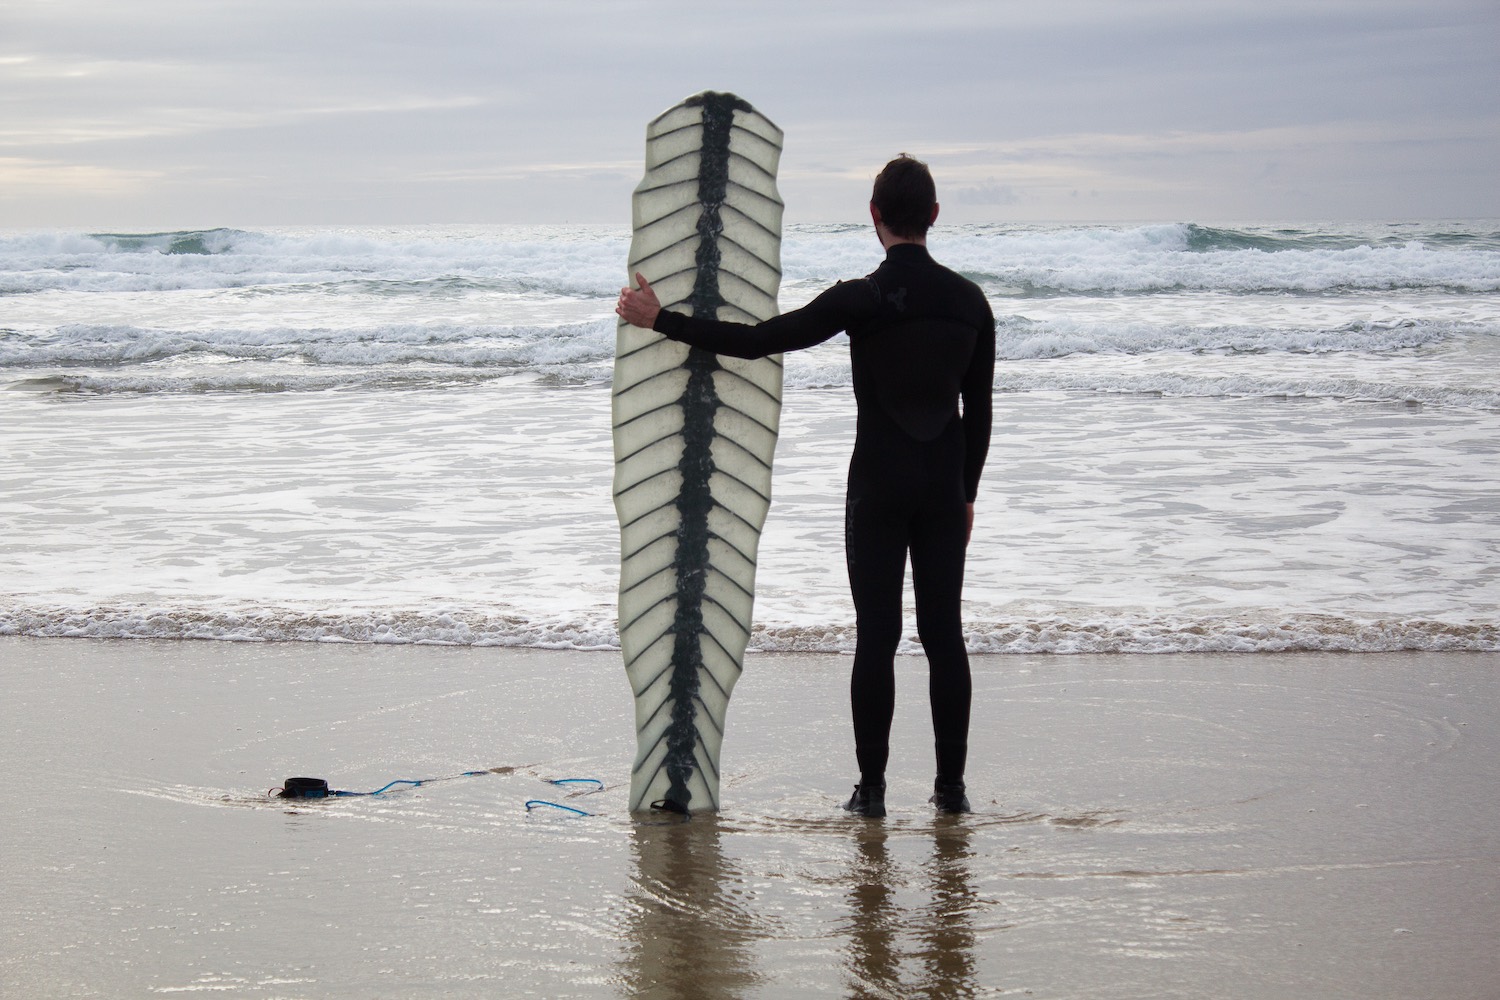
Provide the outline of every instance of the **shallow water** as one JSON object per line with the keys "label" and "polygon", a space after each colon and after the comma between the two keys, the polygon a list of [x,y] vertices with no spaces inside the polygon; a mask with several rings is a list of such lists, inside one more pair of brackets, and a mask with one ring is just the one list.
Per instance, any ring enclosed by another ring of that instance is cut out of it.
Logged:
{"label": "shallow water", "polygon": [[[401,391],[47,398],[9,407],[1,511],[12,531],[0,559],[10,597],[0,597],[0,628],[21,633],[524,643],[589,647],[613,645],[618,537],[612,505],[607,388],[504,380],[463,387]],[[1160,396],[1041,391],[998,395],[997,430],[981,493],[966,586],[969,644],[976,651],[1118,651],[1445,648],[1500,646],[1500,505],[1493,487],[1500,450],[1491,415],[1461,410],[1317,399],[1165,398]],[[854,418],[846,390],[799,390],[788,397],[758,581],[756,646],[773,649],[849,649],[852,615],[842,563],[842,489]]]}

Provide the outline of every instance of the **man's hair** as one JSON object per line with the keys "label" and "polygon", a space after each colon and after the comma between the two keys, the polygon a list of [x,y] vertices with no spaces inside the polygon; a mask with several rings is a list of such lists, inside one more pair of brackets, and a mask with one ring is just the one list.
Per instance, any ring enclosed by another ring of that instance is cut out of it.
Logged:
{"label": "man's hair", "polygon": [[933,207],[936,203],[935,186],[930,172],[926,164],[904,153],[886,164],[875,180],[871,200],[879,212],[882,222],[893,235],[906,239],[918,239],[924,237],[931,224]]}

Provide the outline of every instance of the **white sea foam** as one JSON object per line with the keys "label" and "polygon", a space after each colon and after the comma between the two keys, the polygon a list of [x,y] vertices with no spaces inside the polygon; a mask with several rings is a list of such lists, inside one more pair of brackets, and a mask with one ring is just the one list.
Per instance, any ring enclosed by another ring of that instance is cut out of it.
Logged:
{"label": "white sea foam", "polygon": [[0,341],[0,366],[17,368],[51,366],[74,367],[89,365],[117,367],[193,355],[216,355],[224,358],[264,360],[280,359],[317,364],[379,366],[421,361],[464,367],[487,366],[544,370],[559,365],[597,362],[612,355],[615,323],[599,319],[595,322],[544,327],[458,326],[439,324],[370,327],[349,329],[305,328],[225,329],[205,331],[146,329],[130,326],[64,326],[33,337],[17,333]]}
{"label": "white sea foam", "polygon": [[[0,633],[612,647],[617,534],[610,502],[609,381],[627,234],[608,229],[544,228],[0,235],[0,521]],[[1500,407],[1500,237],[1480,226],[1214,230],[1171,225],[1124,228],[980,227],[935,233],[937,256],[984,280],[999,320],[996,427],[966,586],[970,648],[992,652],[1497,649],[1500,525],[1495,469]],[[852,617],[842,565],[842,479],[854,430],[847,342],[842,338],[789,356],[773,511],[762,543],[754,646],[766,650],[851,650]],[[784,309],[876,264],[879,251],[866,227],[794,227],[784,244]]]}
{"label": "white sea foam", "polygon": [[[964,227],[934,230],[929,243],[944,262],[977,280],[996,298],[1082,293],[1136,295],[1178,290],[1214,290],[1238,293],[1316,293],[1427,288],[1455,292],[1493,292],[1500,289],[1500,240],[1493,231],[1389,227],[1342,233],[1285,234],[1282,230],[1209,230],[1186,224],[1112,228]],[[785,253],[793,277],[807,276],[822,285],[862,270],[858,261],[871,259],[868,230],[842,229],[835,232],[791,233]]]}
{"label": "white sea foam", "polygon": [[1428,385],[1417,383],[1366,379],[1351,375],[1339,377],[1322,377],[1172,372],[1120,372],[1112,373],[1032,369],[1005,371],[997,381],[1008,392],[1088,392],[1151,395],[1174,397],[1224,397],[1322,399],[1393,403],[1500,412],[1500,390]]}
{"label": "white sea foam", "polygon": [[279,604],[176,604],[162,602],[28,607],[0,607],[0,635],[24,635],[41,637],[190,639],[250,642],[289,641],[486,646],[520,646],[590,650],[619,648],[611,609],[601,609],[591,620],[578,615],[556,620],[488,607],[376,608],[333,609]]}
{"label": "white sea foam", "polygon": [[[520,378],[569,383],[606,382],[612,371],[614,321],[602,318],[552,326],[427,323],[342,327],[266,327],[183,330],[116,325],[67,325],[38,332],[14,331],[0,338],[0,386],[18,390],[101,393],[118,392],[313,391],[331,388],[394,388]],[[1441,321],[1351,322],[1338,329],[1299,329],[1080,320],[1066,316],[1040,320],[1002,316],[998,336],[997,388],[1012,391],[1055,389],[1188,395],[1303,396],[1418,401],[1428,405],[1495,410],[1500,396],[1480,359],[1500,349],[1500,340],[1482,326]],[[852,379],[846,340],[841,335],[827,345],[787,358],[788,388],[848,387]],[[1082,357],[1104,355],[1084,365]]]}
{"label": "white sea foam", "polygon": [[0,236],[0,296],[56,290],[79,292],[152,292],[316,285],[328,293],[343,290],[443,296],[475,289],[607,297],[617,291],[628,234],[600,227],[537,227],[520,230],[480,230],[449,226],[441,230],[281,231],[250,232],[219,230],[134,236],[36,233]]}
{"label": "white sea foam", "polygon": [[1083,353],[1142,354],[1164,352],[1308,353],[1361,352],[1387,352],[1437,344],[1455,336],[1482,335],[1487,331],[1475,324],[1460,328],[1450,324],[1413,321],[1386,323],[1353,322],[1336,329],[1295,329],[1241,325],[1183,326],[1144,322],[1094,322],[1040,321],[1019,317],[1002,317],[997,324],[997,356],[1002,359],[1051,358]]}
{"label": "white sea foam", "polygon": [[[280,605],[122,604],[10,608],[0,603],[0,635],[107,639],[138,638],[257,642],[276,641],[343,642],[403,645],[511,646],[586,650],[619,649],[612,608],[552,619],[489,607],[326,609]],[[1074,620],[1057,616],[1021,621],[967,621],[966,646],[974,654],[1350,652],[1432,651],[1453,652],[1500,652],[1500,624],[1395,617],[1377,618],[1289,614],[1263,620],[1245,617],[1170,615],[1141,616],[1094,613]],[[817,626],[756,624],[750,650],[763,653],[794,652],[853,653],[854,633],[846,623]],[[908,636],[899,647],[902,655],[919,655],[922,647]]]}
{"label": "white sea foam", "polygon": [[[0,234],[0,295],[46,291],[158,291],[308,284],[438,295],[479,288],[612,298],[621,281],[628,232],[605,227],[447,228],[434,229],[252,232],[217,230],[140,236],[68,233]],[[1364,289],[1432,288],[1456,292],[1500,291],[1500,239],[1493,233],[1432,229],[1297,236],[1216,230],[1181,224],[1120,228],[963,227],[934,230],[933,245],[947,263],[985,282],[993,294],[1086,293],[1139,294],[1181,289],[1318,293]],[[867,227],[791,227],[782,250],[785,280],[793,295],[872,269],[880,255]]]}

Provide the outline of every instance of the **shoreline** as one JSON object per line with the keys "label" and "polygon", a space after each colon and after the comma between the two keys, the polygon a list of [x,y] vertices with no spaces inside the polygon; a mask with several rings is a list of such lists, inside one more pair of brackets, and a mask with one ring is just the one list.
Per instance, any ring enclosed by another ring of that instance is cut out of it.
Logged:
{"label": "shoreline", "polygon": [[[138,603],[121,601],[83,609],[76,607],[0,608],[0,638],[168,641],[196,640],[235,643],[290,643],[533,649],[586,653],[619,653],[612,605],[564,623],[528,617],[518,610],[443,606],[421,609],[368,608],[327,611],[282,605]],[[1400,654],[1409,652],[1500,654],[1500,624],[1433,615],[1369,615],[1322,612],[1259,614],[1249,611],[1206,614],[1196,618],[1098,608],[1074,621],[1052,614],[1002,621],[969,618],[964,625],[969,656],[1082,655]],[[755,624],[747,652],[754,655],[853,655],[853,626],[822,627],[772,622]],[[902,657],[922,656],[915,632],[907,632],[897,652]]]}

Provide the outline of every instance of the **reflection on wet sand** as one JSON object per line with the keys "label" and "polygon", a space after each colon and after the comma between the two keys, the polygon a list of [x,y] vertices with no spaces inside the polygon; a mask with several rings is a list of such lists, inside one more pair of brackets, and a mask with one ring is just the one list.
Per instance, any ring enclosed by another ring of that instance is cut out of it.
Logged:
{"label": "reflection on wet sand", "polygon": [[766,935],[745,905],[750,898],[742,878],[724,863],[717,819],[711,815],[694,817],[689,823],[676,818],[636,824],[633,831],[635,870],[626,898],[630,929],[623,978],[625,996],[669,1000],[673,998],[742,997],[759,981],[751,957],[751,941]]}
{"label": "reflection on wet sand", "polygon": [[[965,997],[977,994],[974,913],[978,905],[971,867],[973,855],[969,847],[970,828],[959,822],[940,821],[933,831],[933,855],[922,867],[924,889],[928,897],[924,905],[902,906],[897,894],[906,878],[892,861],[887,847],[888,833],[883,823],[860,831],[849,893],[850,912],[847,972],[850,998],[903,997]],[[903,946],[903,934],[914,939],[911,946]]]}
{"label": "reflection on wet sand", "polygon": [[844,994],[850,998],[965,997],[978,994],[977,914],[984,906],[975,889],[974,825],[957,819],[940,817],[930,826],[900,829],[882,823],[812,824],[791,839],[811,833],[837,852],[837,870],[817,882],[829,890],[826,896],[800,896],[794,907],[777,906],[757,879],[755,861],[747,872],[735,852],[746,847],[747,827],[705,814],[685,822],[676,817],[637,823],[632,830],[634,868],[624,900],[625,947],[619,977],[620,996],[668,999],[758,997],[787,970],[762,965],[779,942],[796,941],[805,957],[821,952],[833,961],[812,982],[831,972],[843,980]]}

